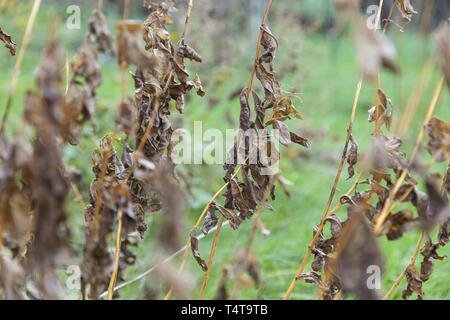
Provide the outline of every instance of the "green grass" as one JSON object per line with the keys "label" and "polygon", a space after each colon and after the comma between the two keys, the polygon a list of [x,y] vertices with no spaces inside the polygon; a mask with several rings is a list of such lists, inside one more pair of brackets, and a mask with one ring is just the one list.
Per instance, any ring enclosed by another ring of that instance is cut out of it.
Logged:
{"label": "green grass", "polygon": [[[292,120],[288,124],[295,129],[304,129],[315,134],[310,137],[312,144],[308,152],[295,145],[283,152],[281,164],[283,176],[291,182],[289,189],[292,195],[289,199],[278,189],[273,212],[265,210],[262,219],[272,234],[268,237],[257,235],[253,250],[260,260],[264,284],[261,289],[247,288],[238,293],[237,298],[280,299],[290,283],[311,239],[313,226],[318,223],[329,194],[342,150],[358,77],[358,71],[353,43],[348,34],[338,38],[314,34],[304,34],[295,29],[286,29],[282,22],[272,21],[275,35],[279,35],[280,48],[276,63],[276,70],[285,70],[294,65],[298,68],[294,73],[280,74],[284,90],[299,93],[302,100],[295,103],[304,117],[303,121]],[[218,66],[211,65],[207,56],[204,67],[192,66],[204,81],[207,94],[205,98],[191,97],[182,117],[174,113],[174,123],[191,131],[194,121],[203,121],[203,128],[236,129],[239,113],[239,101],[228,99],[229,93],[246,84],[253,55],[254,44],[242,44],[249,48],[229,63]],[[68,163],[82,170],[85,179],[82,191],[84,198],[88,201],[88,185],[93,176],[90,167],[91,152],[104,134],[113,130],[115,110],[120,100],[120,79],[115,59],[102,57],[103,83],[98,92],[98,106],[95,118],[100,130],[95,133],[89,126],[85,127],[82,141],[79,146],[66,148],[65,156]],[[399,50],[400,77],[382,72],[382,88],[392,99],[396,119],[400,118],[405,106],[416,85],[424,63],[434,55],[433,41],[407,29],[405,33],[394,31],[389,35]],[[34,87],[34,79],[49,29],[48,20],[56,15],[65,16],[63,6],[44,6],[38,17],[30,49],[26,56],[11,116],[7,125],[9,134],[24,130],[21,116],[24,92]],[[222,183],[223,170],[218,166],[183,166],[178,169],[193,175],[190,181],[193,192],[189,199],[188,225],[192,225],[205,204]],[[215,260],[205,298],[214,297],[222,267],[232,263],[237,250],[245,245],[253,223],[247,220],[237,232],[225,227],[221,235]],[[413,252],[419,232],[412,232],[398,241],[390,242],[383,239],[379,241],[386,259],[386,271],[383,277],[383,289],[387,290],[407,264]],[[360,153],[368,150],[373,126],[367,122],[367,110],[374,104],[376,87],[365,82],[361,92],[353,133],[360,146]],[[410,154],[441,72],[436,68],[427,81],[425,93],[421,99],[419,108],[405,136],[402,150]],[[434,274],[424,286],[427,299],[450,299],[450,287],[448,272],[450,263],[449,259],[437,262]],[[138,262],[125,273],[128,280],[151,266],[153,239],[158,230],[149,217],[150,226],[145,240],[137,250]],[[121,291],[121,297],[127,299],[143,299],[148,289],[160,290],[160,298],[167,289],[154,278],[149,277]],[[5,103],[15,58],[9,57],[6,49],[0,51],[0,103]],[[14,19],[2,19],[2,27],[19,43],[24,32],[28,6],[18,8]],[[83,211],[72,199],[69,205],[74,234],[73,243],[79,252],[84,241],[83,228]],[[59,37],[71,58],[85,30],[70,31],[61,26]],[[444,90],[435,115],[448,121],[450,117],[448,90]],[[299,283],[291,298],[310,299],[314,297],[315,286]],[[187,268],[197,285],[191,297],[196,298],[203,273],[191,258]],[[205,258],[208,254],[212,237],[202,240],[199,248]],[[336,198],[350,186],[353,181],[345,181],[346,175],[344,171]],[[195,24],[190,38],[197,39],[202,36]],[[82,25],[86,25],[90,10],[83,8]],[[443,165],[432,165],[432,171],[444,173]],[[405,285],[404,281],[393,297],[399,299]],[[224,122],[224,113],[230,114],[235,124]],[[426,163],[432,159],[423,151],[419,158]],[[218,103],[212,107],[207,104],[211,98],[218,99]],[[448,246],[439,253],[449,255],[450,250]],[[110,21],[116,21],[116,15],[112,14]],[[239,41],[246,42],[245,36],[240,36]],[[210,44],[206,38],[202,48]],[[130,80],[129,94],[133,93]],[[344,208],[338,215],[345,216]]]}

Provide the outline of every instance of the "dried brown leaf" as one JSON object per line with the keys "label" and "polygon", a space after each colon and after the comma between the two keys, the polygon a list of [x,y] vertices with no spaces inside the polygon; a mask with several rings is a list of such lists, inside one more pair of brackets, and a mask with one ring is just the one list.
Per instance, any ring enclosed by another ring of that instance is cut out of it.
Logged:
{"label": "dried brown leaf", "polygon": [[14,56],[16,53],[16,45],[12,40],[11,35],[10,37],[7,33],[3,32],[1,28],[0,29],[0,40],[5,43],[5,47],[9,49],[11,55]]}
{"label": "dried brown leaf", "polygon": [[411,21],[413,16],[414,15],[418,13],[418,12],[414,10],[414,8],[411,3],[410,0],[396,0],[396,3],[397,7],[403,18],[409,21]]}
{"label": "dried brown leaf", "polygon": [[206,260],[203,260],[200,254],[198,246],[198,240],[195,234],[195,230],[194,229],[191,233],[190,238],[190,242],[191,250],[195,260],[205,273],[208,269],[208,267],[205,261]]}

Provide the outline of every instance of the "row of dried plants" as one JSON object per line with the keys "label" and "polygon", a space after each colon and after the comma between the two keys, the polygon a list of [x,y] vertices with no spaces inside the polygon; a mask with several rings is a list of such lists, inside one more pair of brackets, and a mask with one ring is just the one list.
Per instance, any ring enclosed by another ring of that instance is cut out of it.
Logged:
{"label": "row of dried plants", "polygon": [[[275,186],[285,188],[281,174],[270,169],[281,160],[273,139],[287,147],[294,143],[308,148],[309,141],[290,130],[285,121],[302,118],[293,103],[293,96],[284,94],[275,69],[275,58],[280,45],[267,24],[273,0],[268,0],[260,28],[255,57],[248,84],[240,93],[239,130],[256,132],[254,140],[245,135],[238,136],[224,166],[224,184],[206,204],[183,247],[186,201],[172,154],[174,129],[171,115],[173,107],[182,115],[185,110],[185,96],[194,90],[201,97],[205,92],[199,77],[190,75],[186,61],[202,63],[202,57],[189,44],[187,35],[193,6],[192,0],[188,2],[184,28],[178,41],[174,42],[168,30],[175,7],[175,1],[157,2],[146,0],[143,5],[148,11],[148,18],[143,23],[128,19],[129,2],[125,0],[124,19],[116,23],[117,35],[114,39],[102,10],[103,0],[92,13],[84,39],[70,64],[72,74],[64,91],[62,50],[57,41],[56,21],[53,25],[45,54],[36,76],[37,89],[27,92],[24,105],[24,120],[33,133],[31,140],[18,132],[12,139],[3,131],[12,101],[8,101],[1,132],[0,217],[0,288],[5,299],[52,299],[65,297],[58,270],[74,262],[76,254],[72,248],[67,206],[71,188],[78,192],[79,173],[64,162],[64,148],[79,144],[83,127],[89,122],[95,130],[96,92],[102,82],[99,54],[117,55],[122,82],[122,98],[117,108],[115,131],[101,138],[99,145],[92,153],[92,170],[94,177],[89,187],[89,202],[83,210],[86,229],[81,266],[81,299],[117,298],[119,290],[151,273],[170,290],[165,297],[189,298],[194,284],[184,272],[190,252],[204,273],[198,298],[203,299],[219,245],[220,232],[226,224],[236,231],[245,220],[254,219],[247,245],[237,251],[234,260],[222,268],[216,299],[234,298],[242,286],[253,285],[260,289],[263,281],[258,256],[252,249],[257,229],[266,232],[261,216],[265,209],[273,210],[269,200],[275,201]],[[415,294],[420,299],[424,298],[423,283],[431,278],[435,261],[445,259],[437,251],[449,242],[450,224],[450,124],[433,116],[445,80],[450,88],[450,23],[444,23],[437,32],[438,61],[445,75],[438,84],[409,159],[401,150],[401,139],[391,134],[394,107],[381,82],[380,69],[384,67],[395,73],[399,73],[394,46],[384,35],[396,6],[405,21],[411,21],[416,12],[408,0],[395,1],[382,33],[369,30],[357,14],[358,0],[334,0],[336,7],[356,19],[354,31],[361,71],[347,129],[344,147],[337,172],[320,223],[313,228],[313,237],[299,268],[284,298],[289,299],[299,280],[316,284],[321,299],[338,299],[349,293],[363,299],[378,299],[380,293],[367,287],[367,267],[376,266],[383,270],[384,259],[376,237],[385,237],[392,242],[417,229],[421,234],[413,257],[384,298],[390,297],[405,276],[408,284],[402,294],[405,299]],[[360,92],[364,81],[377,82],[376,104],[369,112],[369,122],[374,124],[371,147],[362,158],[353,129]],[[135,248],[146,236],[149,215],[157,217],[158,229],[151,252],[151,262],[157,266],[135,279],[126,282],[125,269],[137,262]],[[437,162],[447,162],[449,169],[442,175],[429,173],[429,167],[420,163],[417,156],[425,135],[429,138],[426,148]],[[353,186],[331,208],[346,163],[349,180],[353,178]],[[199,242],[204,236],[214,233],[208,259],[200,252]],[[11,37],[0,29],[0,38],[13,56],[17,47]],[[22,49],[22,61],[40,1],[35,1],[31,25],[27,30]],[[126,95],[127,71],[133,67],[134,95]],[[184,256],[178,269],[170,262],[181,252]],[[343,219],[336,213],[345,206],[348,215]],[[420,253],[423,257],[419,271],[415,265]],[[311,272],[304,272],[312,255]],[[261,87],[254,89],[255,75]],[[437,227],[439,231],[435,240],[432,233]]]}

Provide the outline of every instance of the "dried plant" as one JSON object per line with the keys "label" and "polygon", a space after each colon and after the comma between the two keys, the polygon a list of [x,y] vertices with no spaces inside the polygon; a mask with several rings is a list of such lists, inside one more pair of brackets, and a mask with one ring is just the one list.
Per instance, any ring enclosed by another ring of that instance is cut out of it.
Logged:
{"label": "dried plant", "polygon": [[16,53],[16,45],[13,41],[11,37],[7,33],[3,32],[1,28],[0,29],[0,40],[4,43],[6,48],[9,50],[11,55],[14,56]]}

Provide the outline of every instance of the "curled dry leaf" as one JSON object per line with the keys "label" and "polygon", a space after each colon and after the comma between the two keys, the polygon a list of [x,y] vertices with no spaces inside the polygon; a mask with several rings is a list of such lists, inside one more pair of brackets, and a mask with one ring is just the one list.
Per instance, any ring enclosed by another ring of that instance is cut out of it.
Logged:
{"label": "curled dry leaf", "polygon": [[387,169],[393,169],[399,171],[407,166],[408,162],[404,153],[400,151],[401,140],[397,138],[389,138],[383,135],[378,135],[373,138],[372,149],[368,158],[364,166],[367,171],[374,172],[386,172]]}
{"label": "curled dry leaf", "polygon": [[410,210],[404,210],[390,215],[386,221],[384,225],[384,230],[381,234],[385,234],[389,241],[396,240],[402,237],[405,233],[418,227],[420,224],[417,218],[415,218],[413,212]]}
{"label": "curled dry leaf", "polygon": [[348,179],[352,178],[355,174],[354,166],[357,164],[358,160],[358,146],[352,134],[349,141],[350,145],[348,151],[347,157],[348,171]]}
{"label": "curled dry leaf", "polygon": [[447,197],[443,197],[438,189],[433,182],[429,179],[426,180],[426,185],[428,200],[428,205],[427,210],[423,213],[419,211],[420,216],[421,220],[422,228],[427,231],[431,230],[436,224],[441,225],[450,218],[450,205]]}
{"label": "curled dry leaf", "polygon": [[450,196],[450,163],[449,165],[443,179],[443,186],[445,193],[446,191],[447,196]]}
{"label": "curled dry leaf", "polygon": [[242,221],[242,219],[231,210],[219,205],[215,205],[216,209],[221,213],[224,218],[230,222],[230,226],[234,229],[238,229]]}
{"label": "curled dry leaf", "polygon": [[98,52],[115,54],[116,50],[114,46],[114,41],[109,30],[107,21],[102,11],[98,9],[94,9],[89,19],[88,24],[88,28],[89,30],[87,36],[92,43],[96,43],[97,47],[96,48]]}
{"label": "curled dry leaf", "polygon": [[356,36],[357,56],[361,73],[364,79],[372,81],[376,80],[381,67],[384,67],[396,74],[399,73],[399,69],[396,64],[395,61],[397,54],[394,46],[383,34],[375,33],[366,26],[365,22],[357,23]]}
{"label": "curled dry leaf", "polygon": [[429,138],[429,141],[426,147],[430,154],[439,162],[445,161],[450,162],[450,124],[442,120],[436,118],[432,118],[425,127],[425,129]]}
{"label": "curled dry leaf", "polygon": [[382,273],[384,262],[373,232],[362,215],[356,213],[347,223],[337,244],[339,254],[336,269],[337,276],[344,290],[344,291],[355,294],[359,298],[363,300],[379,299],[377,291],[368,287],[369,275],[367,271],[370,267],[375,266]]}
{"label": "curled dry leaf", "polygon": [[230,271],[226,266],[222,270],[218,288],[214,299],[217,300],[228,300],[229,298],[229,294],[228,290],[227,285],[229,279],[229,275]]}
{"label": "curled dry leaf", "polygon": [[384,124],[389,131],[392,123],[392,106],[391,99],[379,88],[377,92],[378,101],[377,105],[373,107],[369,110],[369,117],[368,122],[376,122],[376,126],[379,128]]}
{"label": "curled dry leaf", "polygon": [[88,30],[83,41],[76,54],[75,58],[71,61],[72,75],[66,97],[65,137],[68,142],[75,145],[79,143],[81,131],[81,125],[88,121],[93,121],[96,105],[96,91],[102,81],[100,65],[98,61],[98,52],[115,54],[115,50],[105,17],[100,10],[95,9],[90,16],[89,21]]}
{"label": "curled dry leaf", "polygon": [[418,294],[417,295],[418,300],[423,300],[424,298],[424,293],[422,287],[423,282],[421,280],[419,275],[418,275],[416,267],[411,264],[407,267],[406,271],[407,287],[403,292],[401,297],[406,300],[414,294]]}
{"label": "curled dry leaf", "polygon": [[166,74],[168,67],[168,63],[161,54],[151,53],[145,50],[144,42],[142,41],[144,34],[144,29],[141,22],[127,21],[123,21],[116,24],[117,34],[117,44],[119,60],[120,64],[124,63],[136,66],[141,69],[144,70],[148,69],[159,74]]}
{"label": "curled dry leaf", "polygon": [[420,277],[420,281],[424,282],[428,281],[433,272],[434,266],[434,260],[442,260],[446,257],[441,256],[437,253],[437,249],[440,247],[440,243],[433,243],[429,237],[420,252],[423,257],[423,260],[421,264]]}
{"label": "curled dry leaf", "polygon": [[450,242],[450,219],[448,219],[441,227],[439,231],[438,238],[439,242],[441,246],[444,246]]}
{"label": "curled dry leaf", "polygon": [[199,251],[198,244],[198,240],[195,233],[195,231],[194,229],[191,233],[190,238],[190,244],[191,250],[195,260],[196,260],[198,264],[205,273],[208,269],[208,267],[205,261],[201,256]]}
{"label": "curled dry leaf", "polygon": [[218,221],[218,219],[215,213],[216,210],[215,205],[213,202],[209,207],[208,210],[207,215],[204,221],[201,229],[204,234],[207,235],[210,231],[213,228],[217,225]]}
{"label": "curled dry leaf", "polygon": [[0,29],[0,40],[4,43],[6,48],[9,49],[11,55],[14,56],[16,53],[16,45],[13,41],[11,37],[7,33],[3,32],[1,28]]}
{"label": "curled dry leaf", "polygon": [[414,15],[418,13],[418,12],[414,10],[414,8],[411,3],[410,0],[396,0],[396,3],[397,7],[403,18],[409,21],[411,21],[413,16]]}

